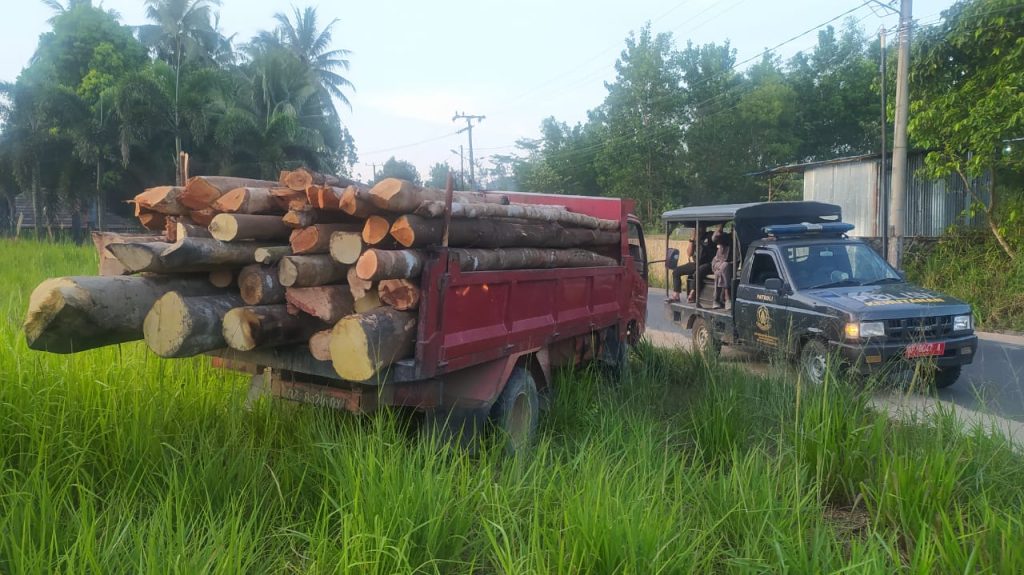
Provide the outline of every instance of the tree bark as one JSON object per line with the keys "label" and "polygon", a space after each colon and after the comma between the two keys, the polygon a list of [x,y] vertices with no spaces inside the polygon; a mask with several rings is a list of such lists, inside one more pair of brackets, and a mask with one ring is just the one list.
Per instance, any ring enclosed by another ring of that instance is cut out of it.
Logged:
{"label": "tree bark", "polygon": [[138,242],[110,244],[107,249],[127,272],[132,273],[142,272],[165,273],[170,272],[163,263],[160,255],[174,244],[161,241],[153,242]]}
{"label": "tree bark", "polygon": [[362,232],[354,231],[336,231],[331,234],[329,242],[329,252],[332,258],[336,261],[343,264],[350,265],[356,263],[363,250]]}
{"label": "tree bark", "polygon": [[[452,203],[452,217],[473,219],[488,218],[514,218],[523,220],[562,224],[566,226],[615,231],[620,230],[620,222],[616,220],[602,219],[569,211],[563,206],[548,206],[525,204],[512,204],[506,205],[488,204]],[[443,218],[446,204],[442,201],[423,202],[416,210],[417,215],[430,218]]]}
{"label": "tree bark", "polygon": [[319,361],[331,361],[330,351],[331,329],[325,329],[317,332],[310,337],[309,342],[309,349],[312,356]]}
{"label": "tree bark", "polygon": [[465,272],[491,270],[528,269],[539,269],[573,267],[601,267],[618,265],[616,260],[590,251],[579,249],[504,248],[497,249],[449,249],[449,255],[457,257],[460,270]]}
{"label": "tree bark", "polygon": [[369,189],[364,186],[358,185],[349,185],[340,196],[339,207],[343,212],[362,219],[382,213],[382,211],[373,204]]}
{"label": "tree bark", "polygon": [[356,184],[357,182],[341,176],[322,174],[313,171],[306,168],[300,168],[293,171],[282,171],[280,174],[280,180],[281,184],[297,191],[305,191],[308,187],[313,185],[322,186],[345,187],[349,185]]}
{"label": "tree bark", "polygon": [[213,203],[211,207],[218,212],[227,213],[252,214],[283,214],[284,211],[281,207],[278,198],[273,195],[270,188],[239,187],[226,193]]}
{"label": "tree bark", "polygon": [[290,210],[293,202],[297,202],[297,205],[308,205],[305,192],[292,190],[286,187],[277,187],[271,189],[271,195],[273,195],[279,207],[283,210]]}
{"label": "tree bark", "polygon": [[222,213],[215,217],[209,226],[209,230],[214,239],[226,242],[249,240],[287,240],[293,230],[283,222],[281,217],[272,215],[255,215]]}
{"label": "tree bark", "polygon": [[191,210],[201,210],[209,207],[224,194],[233,189],[242,187],[257,188],[271,188],[277,183],[267,181],[242,178],[215,176],[197,176],[189,179],[184,192],[179,199],[180,203]]}
{"label": "tree bark", "polygon": [[[449,246],[456,247],[498,248],[515,247],[542,247],[561,248],[618,244],[621,239],[618,232],[589,229],[567,228],[554,224],[512,222],[500,220],[487,220],[461,219],[451,221],[449,233]],[[404,247],[419,247],[440,244],[442,240],[444,221],[440,219],[429,219],[414,215],[405,215],[398,218],[392,226],[390,235]]]}
{"label": "tree bark", "polygon": [[416,314],[384,307],[367,313],[350,315],[340,320],[333,329],[330,344],[331,357],[335,370],[344,379],[358,382],[370,380],[395,361],[412,355],[416,321]]}
{"label": "tree bark", "polygon": [[345,223],[352,224],[357,223],[356,219],[342,212],[330,212],[321,210],[303,203],[302,208],[292,205],[287,213],[283,216],[282,221],[291,228],[302,228],[320,224]]}
{"label": "tree bark", "polygon": [[243,268],[239,273],[238,280],[239,290],[242,299],[246,305],[264,305],[281,303],[285,302],[285,288],[280,284],[278,267],[274,265],[251,264]]}
{"label": "tree bark", "polygon": [[387,279],[411,279],[419,276],[422,270],[424,259],[422,253],[416,250],[381,250],[372,248],[365,251],[359,259],[355,267],[357,275],[361,280],[372,281]]}
{"label": "tree bark", "polygon": [[320,255],[294,255],[285,257],[280,260],[280,283],[286,287],[309,287],[342,282],[346,278],[347,267],[334,261],[329,255],[322,254]]}
{"label": "tree bark", "polygon": [[[394,178],[386,178],[377,184],[370,190],[371,200],[376,207],[395,213],[413,213],[424,201],[437,201],[444,202],[446,198],[446,191],[437,189],[419,187],[407,181]],[[508,196],[478,192],[455,191],[453,195],[453,201],[463,203],[486,203],[509,204]]]}
{"label": "tree bark", "polygon": [[297,255],[329,253],[330,249],[331,234],[341,232],[358,232],[362,226],[358,224],[316,224],[308,227],[293,230],[290,237],[290,243],[293,253]]}
{"label": "tree bark", "polygon": [[258,248],[254,253],[254,258],[257,263],[268,265],[276,264],[284,257],[291,255],[291,248],[288,246],[280,246],[278,247]]}
{"label": "tree bark", "polygon": [[138,208],[167,215],[188,215],[189,209],[180,203],[180,197],[184,191],[184,187],[168,186],[161,186],[150,188],[135,196],[133,200]]}
{"label": "tree bark", "polygon": [[248,351],[258,347],[282,345],[307,341],[312,334],[325,328],[323,324],[310,318],[288,314],[287,305],[264,305],[256,306],[237,307],[227,312],[224,317],[222,333],[228,346],[239,351]]}
{"label": "tree bark", "polygon": [[179,220],[176,224],[176,241],[183,240],[189,238],[213,238],[207,226],[201,226],[194,223],[184,222]]}
{"label": "tree bark", "polygon": [[418,286],[410,280],[404,279],[391,279],[380,281],[378,287],[378,294],[381,302],[399,310],[406,311],[417,309],[421,298],[420,290]]}
{"label": "tree bark", "polygon": [[160,259],[167,270],[173,270],[177,273],[195,271],[210,271],[224,267],[240,268],[255,261],[255,251],[260,248],[275,247],[264,243],[249,242],[227,243],[214,239],[190,238],[173,245],[162,253]]}
{"label": "tree bark", "polygon": [[218,269],[210,272],[208,276],[210,283],[216,287],[223,288],[228,288],[234,283],[236,278],[234,269]]}
{"label": "tree bark", "polygon": [[204,209],[191,211],[189,215],[195,224],[202,227],[208,227],[217,213],[216,211],[211,208]]}
{"label": "tree bark", "polygon": [[145,318],[143,326],[144,339],[151,350],[161,357],[170,358],[188,357],[227,347],[223,334],[222,321],[227,312],[243,305],[241,298],[233,294],[226,294],[198,297],[183,297],[179,292],[170,292],[158,299]]}
{"label": "tree bark", "polygon": [[333,324],[343,317],[354,313],[354,298],[348,286],[344,285],[329,285],[300,288],[287,288],[286,293],[286,301],[305,313],[313,316],[329,324]]}
{"label": "tree bark", "polygon": [[71,353],[118,343],[143,339],[143,320],[156,300],[169,291],[176,291],[187,297],[209,295],[220,292],[204,279],[197,278],[137,277],[120,276],[116,277],[67,277],[50,279],[41,283],[31,294],[26,319],[23,326],[29,348],[57,353]]}
{"label": "tree bark", "polygon": [[364,280],[358,277],[357,266],[354,265],[349,267],[346,274],[347,283],[355,299],[358,300],[364,297],[369,290],[374,289],[374,282],[368,280]]}

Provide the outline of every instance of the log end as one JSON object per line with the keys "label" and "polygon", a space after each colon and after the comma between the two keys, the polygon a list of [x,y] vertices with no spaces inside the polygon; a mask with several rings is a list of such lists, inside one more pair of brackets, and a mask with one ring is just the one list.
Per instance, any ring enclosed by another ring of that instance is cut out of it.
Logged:
{"label": "log end", "polygon": [[298,268],[295,262],[289,257],[283,257],[279,263],[279,282],[282,286],[291,287],[296,284],[299,274]]}
{"label": "log end", "polygon": [[358,259],[355,267],[357,277],[363,280],[373,280],[377,272],[378,266],[378,259],[375,250],[370,249],[364,252]]}
{"label": "log end", "polygon": [[390,229],[391,236],[401,245],[405,247],[412,247],[415,242],[415,232],[407,217],[403,216],[396,220]]}
{"label": "log end", "polygon": [[223,337],[230,348],[242,351],[249,351],[256,347],[256,339],[254,335],[254,330],[259,328],[259,318],[245,307],[239,307],[231,310],[225,314],[223,321]]}
{"label": "log end", "polygon": [[145,318],[143,326],[144,340],[152,351],[161,357],[168,358],[178,357],[186,338],[192,329],[191,318],[186,312],[186,303],[181,295],[176,292],[169,292],[157,300]]}
{"label": "log end", "polygon": [[362,231],[362,238],[365,243],[369,245],[376,245],[385,239],[391,229],[391,223],[383,217],[379,216],[371,216],[367,218]]}
{"label": "log end", "polygon": [[332,234],[330,241],[330,253],[333,259],[338,262],[343,264],[350,265],[357,262],[362,252],[363,244],[361,234],[352,232],[336,232]]}
{"label": "log end", "polygon": [[358,315],[352,315],[341,319],[332,330],[329,348],[332,362],[335,370],[342,378],[352,381],[366,381],[373,377],[379,367],[371,357],[371,350],[368,339],[361,322],[362,316]]}
{"label": "log end", "polygon": [[238,233],[238,224],[237,219],[228,214],[219,214],[214,217],[209,225],[209,230],[213,238],[222,241],[230,241],[237,237]]}
{"label": "log end", "polygon": [[40,283],[30,296],[28,309],[23,327],[29,349],[59,353],[72,353],[74,349],[72,337],[64,328],[57,333],[52,333],[47,329],[52,325],[72,325],[82,329],[87,329],[87,318],[75,312],[76,306],[68,304],[73,300],[78,300],[88,306],[89,293],[79,289],[71,278],[53,278]]}

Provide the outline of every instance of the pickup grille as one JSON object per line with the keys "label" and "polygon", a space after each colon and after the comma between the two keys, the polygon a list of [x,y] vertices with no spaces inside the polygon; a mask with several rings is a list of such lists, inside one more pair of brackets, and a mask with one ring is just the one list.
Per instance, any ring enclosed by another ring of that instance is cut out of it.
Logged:
{"label": "pickup grille", "polygon": [[947,337],[953,334],[953,316],[934,316],[930,317],[903,319],[885,320],[886,336],[893,341],[899,341],[914,342]]}

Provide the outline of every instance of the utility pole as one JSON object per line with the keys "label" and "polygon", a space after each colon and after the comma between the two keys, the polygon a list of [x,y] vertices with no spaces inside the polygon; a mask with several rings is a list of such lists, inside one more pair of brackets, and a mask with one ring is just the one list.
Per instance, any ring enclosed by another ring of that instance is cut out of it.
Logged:
{"label": "utility pole", "polygon": [[476,184],[474,170],[474,159],[472,133],[474,120],[478,122],[482,121],[486,117],[481,115],[468,115],[464,113],[456,112],[453,118],[453,122],[462,119],[466,120],[467,127],[459,132],[468,131],[469,155],[470,181],[472,189],[476,190]]}
{"label": "utility pole", "polygon": [[882,241],[882,253],[888,255],[888,223],[889,203],[886,154],[887,134],[886,69],[887,48],[886,43],[886,31],[883,26],[880,31],[880,72],[881,112],[880,116],[881,136],[881,144],[879,178],[879,205],[881,209],[880,233]]}
{"label": "utility pole", "polygon": [[901,0],[899,35],[899,43],[894,136],[890,209],[891,221],[889,231],[888,261],[893,267],[900,268],[902,253],[902,242],[905,230],[905,219],[908,175],[907,158],[907,129],[909,110],[909,65],[912,18],[912,0]]}
{"label": "utility pole", "polygon": [[377,165],[379,165],[375,162],[370,162],[372,163],[365,163],[362,165],[366,166],[370,166],[372,167],[371,182],[376,180],[377,176]]}

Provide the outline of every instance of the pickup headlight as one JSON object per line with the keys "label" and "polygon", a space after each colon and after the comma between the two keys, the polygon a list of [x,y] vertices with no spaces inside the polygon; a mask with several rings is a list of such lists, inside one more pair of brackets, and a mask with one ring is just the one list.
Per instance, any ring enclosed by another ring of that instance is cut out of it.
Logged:
{"label": "pickup headlight", "polygon": [[875,337],[885,337],[885,331],[884,322],[852,322],[845,325],[845,334],[848,339],[853,339]]}
{"label": "pickup headlight", "polygon": [[960,315],[958,316],[954,316],[953,321],[953,330],[956,332],[965,331],[969,331],[973,328],[972,315]]}

